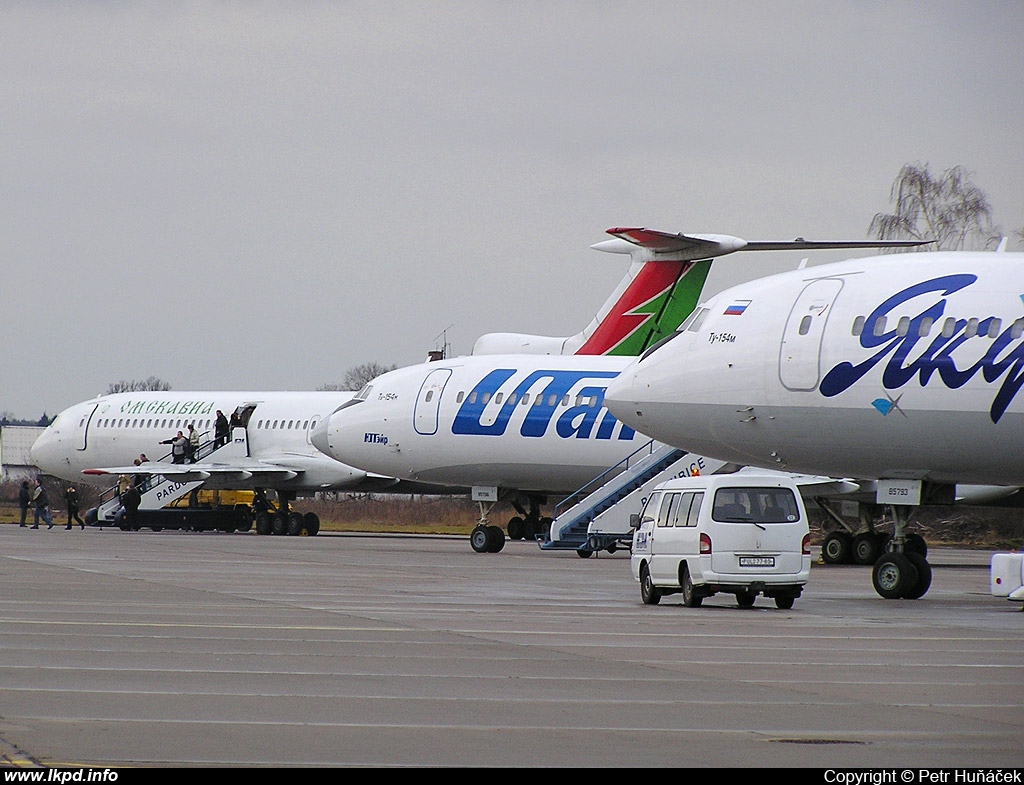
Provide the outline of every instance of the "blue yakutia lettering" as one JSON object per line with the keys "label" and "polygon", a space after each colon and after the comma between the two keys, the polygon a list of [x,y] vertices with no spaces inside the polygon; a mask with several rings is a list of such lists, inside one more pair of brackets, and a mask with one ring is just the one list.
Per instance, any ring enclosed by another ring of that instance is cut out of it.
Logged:
{"label": "blue yakutia lettering", "polygon": [[[911,286],[887,299],[871,313],[860,336],[860,345],[866,349],[879,348],[877,352],[859,364],[840,362],[825,375],[819,387],[820,392],[827,397],[838,395],[852,386],[888,355],[892,354],[882,372],[882,384],[885,389],[896,390],[911,382],[915,375],[923,388],[937,373],[939,381],[949,389],[960,389],[980,371],[985,382],[991,384],[1004,377],[990,408],[991,421],[998,422],[1024,382],[1024,341],[1013,337],[1013,324],[1008,325],[994,340],[982,358],[963,369],[957,367],[953,352],[969,338],[965,335],[966,319],[957,319],[952,336],[937,335],[915,360],[907,359],[920,339],[919,326],[926,317],[936,322],[945,312],[946,296],[966,288],[978,279],[974,274],[957,274],[937,278]],[[913,298],[933,293],[942,295],[911,320],[908,332],[902,338],[894,328],[876,337],[871,329],[876,320]],[[996,318],[991,316],[978,321],[977,335],[986,336]]]}
{"label": "blue yakutia lettering", "polygon": [[[486,408],[501,386],[515,374],[515,369],[498,369],[487,374],[473,389],[459,408],[452,425],[453,434],[500,436],[504,434],[513,415],[518,411],[525,411],[520,430],[521,436],[536,438],[544,436],[564,396],[571,394],[584,398],[580,405],[566,406],[556,421],[555,430],[560,438],[581,438],[611,439],[616,426],[619,426],[618,440],[632,440],[636,431],[617,422],[610,413],[602,407],[604,387],[579,385],[585,380],[610,379],[619,375],[613,371],[570,371],[540,370],[530,373],[507,397],[491,424],[485,425],[482,420]],[[534,393],[529,405],[522,405],[522,398],[541,382],[544,388]]]}

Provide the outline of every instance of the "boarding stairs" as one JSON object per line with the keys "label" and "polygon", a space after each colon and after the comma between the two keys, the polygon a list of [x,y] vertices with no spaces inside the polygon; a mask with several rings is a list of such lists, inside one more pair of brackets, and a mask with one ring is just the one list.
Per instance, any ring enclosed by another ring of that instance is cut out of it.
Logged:
{"label": "boarding stairs", "polygon": [[[171,475],[166,477],[159,473],[161,465],[172,463],[172,454],[168,453],[156,461],[143,465],[152,469],[152,473],[131,476],[141,494],[140,511],[162,509],[203,486],[209,475],[203,472],[196,472],[207,476],[199,478]],[[198,463],[215,455],[219,459],[232,459],[248,456],[247,432],[245,428],[235,428],[226,445],[218,447],[215,439],[202,442],[193,455],[192,463]],[[119,488],[117,484],[102,492],[96,512],[96,525],[114,524],[120,521],[123,505],[120,498]]]}
{"label": "boarding stairs", "polygon": [[709,459],[652,440],[555,506],[554,518],[547,539],[537,539],[542,550],[577,550],[582,556],[603,550],[612,552],[620,546],[630,547],[633,531],[630,525],[630,515],[641,512],[643,504],[650,492],[657,484],[676,477],[712,473],[726,466],[725,462]]}

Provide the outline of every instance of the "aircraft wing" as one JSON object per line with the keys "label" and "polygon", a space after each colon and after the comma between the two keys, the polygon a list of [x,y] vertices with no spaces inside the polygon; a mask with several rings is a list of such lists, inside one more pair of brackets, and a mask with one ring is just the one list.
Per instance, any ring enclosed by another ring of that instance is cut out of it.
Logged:
{"label": "aircraft wing", "polygon": [[741,238],[727,235],[670,233],[644,228],[617,227],[608,229],[607,233],[631,243],[651,250],[656,253],[672,254],[673,258],[695,260],[707,259],[725,255],[738,251],[781,250],[858,249],[873,248],[899,248],[920,246],[932,241],[808,241],[801,237],[788,241],[747,241]]}
{"label": "aircraft wing", "polygon": [[201,462],[188,464],[172,464],[160,462],[153,462],[137,465],[94,468],[83,470],[83,474],[96,476],[101,475],[117,476],[122,475],[161,475],[181,483],[203,481],[213,478],[220,480],[246,481],[251,479],[257,484],[288,480],[297,476],[303,469],[251,460],[243,460],[232,463]]}

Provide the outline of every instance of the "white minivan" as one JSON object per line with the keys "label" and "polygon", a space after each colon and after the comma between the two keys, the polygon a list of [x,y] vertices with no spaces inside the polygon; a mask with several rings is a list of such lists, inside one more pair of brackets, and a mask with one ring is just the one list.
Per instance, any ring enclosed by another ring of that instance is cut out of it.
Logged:
{"label": "white minivan", "polygon": [[734,594],[740,607],[751,607],[759,593],[774,600],[777,608],[790,609],[809,578],[811,559],[808,520],[797,484],[791,478],[775,475],[742,473],[687,477],[667,481],[654,488],[641,513],[633,516],[634,532],[631,561],[633,576],[639,583],[644,604],[657,604],[662,596],[681,592],[684,606],[699,607],[703,599],[721,591]]}

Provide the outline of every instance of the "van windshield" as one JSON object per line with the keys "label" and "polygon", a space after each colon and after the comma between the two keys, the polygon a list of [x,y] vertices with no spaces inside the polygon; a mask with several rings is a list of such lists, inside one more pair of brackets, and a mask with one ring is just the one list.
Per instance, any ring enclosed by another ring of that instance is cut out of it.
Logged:
{"label": "van windshield", "polygon": [[800,515],[795,495],[790,488],[764,487],[725,487],[716,490],[712,512],[712,519],[719,522],[756,523],[760,524],[783,523],[799,521]]}

